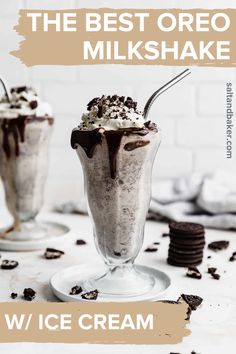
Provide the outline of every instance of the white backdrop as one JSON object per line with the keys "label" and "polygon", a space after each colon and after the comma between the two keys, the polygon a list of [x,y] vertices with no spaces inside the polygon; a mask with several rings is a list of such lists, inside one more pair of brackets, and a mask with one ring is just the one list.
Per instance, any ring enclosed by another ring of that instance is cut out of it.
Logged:
{"label": "white backdrop", "polygon": [[[108,7],[164,8],[179,7],[235,7],[235,1],[214,1],[214,6],[211,0],[201,1],[167,1],[153,0],[137,1],[113,0],[11,0],[5,1],[1,0],[0,17],[0,74],[6,78],[10,85],[20,85],[24,84],[33,85],[45,99],[51,103],[55,112],[56,122],[50,150],[50,166],[46,192],[46,205],[79,199],[83,188],[82,173],[79,162],[75,153],[70,147],[70,133],[73,127],[78,124],[81,114],[86,108],[86,103],[95,95],[115,93],[131,96],[139,102],[141,109],[151,93],[166,81],[173,77],[175,73],[182,71],[182,67],[142,66],[134,66],[112,65],[71,67],[61,66],[38,66],[29,69],[8,53],[17,47],[20,37],[12,30],[17,21],[19,8],[45,8]],[[220,168],[236,171],[235,159],[227,160],[225,149],[225,82],[229,80],[236,84],[236,70],[231,68],[227,69],[213,68],[199,68],[193,67],[191,76],[178,86],[170,90],[156,102],[150,114],[150,118],[154,120],[161,127],[163,134],[163,140],[155,163],[153,177],[157,178],[176,177],[189,174],[193,172],[210,172]]]}

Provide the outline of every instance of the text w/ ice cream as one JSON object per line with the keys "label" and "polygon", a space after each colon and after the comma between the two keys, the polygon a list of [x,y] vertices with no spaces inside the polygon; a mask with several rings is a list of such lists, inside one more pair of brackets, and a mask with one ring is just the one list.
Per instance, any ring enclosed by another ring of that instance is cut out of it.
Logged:
{"label": "text w/ ice cream", "polygon": [[[113,313],[108,314],[96,313],[95,314],[83,313],[78,317],[77,324],[80,329],[85,330],[124,330],[128,329],[135,330],[154,330],[154,314],[149,314],[145,315],[137,313],[137,315]],[[71,330],[74,324],[72,320],[72,314],[68,313],[59,314],[51,313],[49,314],[38,314],[38,330],[59,331],[57,330],[66,331]],[[32,320],[32,313],[27,317],[23,314],[10,316],[9,314],[5,314],[5,319],[7,327],[10,331],[15,329],[20,330],[25,328],[25,323],[28,322],[28,328]]]}

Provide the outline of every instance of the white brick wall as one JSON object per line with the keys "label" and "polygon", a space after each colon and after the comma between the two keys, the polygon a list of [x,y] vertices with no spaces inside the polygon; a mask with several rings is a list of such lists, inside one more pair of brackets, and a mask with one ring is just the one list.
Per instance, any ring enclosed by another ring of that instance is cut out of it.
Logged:
{"label": "white brick wall", "polygon": [[[9,51],[15,49],[19,40],[18,36],[12,29],[13,25],[17,23],[17,14],[19,7],[56,9],[79,7],[137,7],[144,8],[199,7],[203,6],[203,2],[199,0],[192,0],[191,5],[184,0],[168,0],[164,2],[159,0],[136,1],[127,5],[127,0],[59,0],[8,0],[1,6],[0,15],[0,74],[6,78],[10,85],[30,84],[36,87],[41,95],[52,104],[56,118],[55,130],[52,139],[50,155],[50,167],[46,192],[46,200],[48,204],[70,200],[77,200],[82,193],[83,187],[82,171],[76,154],[70,147],[70,131],[79,121],[82,112],[85,108],[87,103],[93,96],[105,93],[114,93],[131,95],[143,106],[146,100],[153,91],[184,68],[178,67],[105,65],[85,67],[43,66],[27,68],[16,59],[8,54]],[[191,67],[192,73],[190,77],[158,99],[150,113],[150,118],[157,122],[162,130],[162,143],[154,167],[154,178],[174,177],[189,174],[193,171],[203,172],[210,172],[220,168],[236,171],[235,158],[228,161],[225,157],[225,85],[228,80],[234,82],[236,95],[236,70],[231,68],[227,69]],[[211,0],[206,0],[203,7],[235,7],[235,0],[215,0],[213,5]],[[233,137],[236,138],[236,130]],[[236,145],[234,140],[234,150]]]}

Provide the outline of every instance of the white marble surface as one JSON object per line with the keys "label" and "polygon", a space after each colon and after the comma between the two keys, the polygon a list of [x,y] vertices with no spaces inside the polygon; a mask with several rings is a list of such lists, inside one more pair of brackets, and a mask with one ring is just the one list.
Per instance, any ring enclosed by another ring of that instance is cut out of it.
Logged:
{"label": "white marble surface", "polygon": [[[223,239],[230,240],[230,247],[226,250],[216,253],[206,249],[204,262],[199,268],[202,272],[203,276],[202,280],[190,279],[185,276],[185,269],[170,266],[166,264],[166,260],[169,238],[162,238],[161,234],[168,231],[167,225],[154,222],[147,222],[145,237],[144,248],[155,241],[160,241],[158,253],[145,253],[141,251],[136,262],[155,267],[168,273],[172,279],[172,287],[169,291],[166,298],[174,300],[182,293],[201,295],[204,300],[202,307],[198,311],[192,312],[191,321],[189,327],[192,332],[190,336],[184,338],[183,342],[177,345],[145,346],[118,345],[112,346],[107,345],[41,344],[30,343],[0,344],[0,353],[22,354],[28,352],[49,354],[50,353],[65,353],[74,354],[79,352],[85,354],[89,353],[104,354],[109,353],[129,354],[134,353],[139,354],[166,354],[173,352],[184,354],[190,354],[193,349],[200,354],[212,354],[233,353],[236,342],[236,262],[229,262],[228,260],[233,251],[236,251],[236,233],[211,230],[206,230],[206,238],[207,242]],[[20,264],[18,268],[9,271],[0,269],[1,284],[0,289],[0,301],[12,301],[9,294],[14,291],[20,295],[25,287],[33,287],[37,292],[37,297],[35,301],[57,301],[50,289],[48,283],[51,276],[60,269],[73,265],[91,262],[101,262],[93,244],[92,229],[88,217],[84,216],[71,215],[47,214],[40,217],[67,223],[72,227],[72,234],[65,243],[54,246],[64,250],[66,254],[61,259],[53,260],[47,260],[43,258],[43,251],[17,253],[0,251],[2,259],[11,259],[18,260]],[[222,278],[218,281],[213,279],[206,273],[208,265],[217,267]],[[88,243],[84,246],[75,246],[75,240],[79,238],[85,239]],[[207,260],[208,255],[213,257]]]}

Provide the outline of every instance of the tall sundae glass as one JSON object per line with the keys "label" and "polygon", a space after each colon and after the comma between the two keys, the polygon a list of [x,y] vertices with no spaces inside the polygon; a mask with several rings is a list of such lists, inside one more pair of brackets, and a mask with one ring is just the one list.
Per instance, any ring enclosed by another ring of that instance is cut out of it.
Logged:
{"label": "tall sundae glass", "polygon": [[133,264],[143,244],[145,222],[150,202],[152,166],[161,140],[160,131],[155,124],[149,121],[145,121],[141,112],[137,110],[137,104],[132,98],[114,95],[95,98],[87,105],[88,111],[83,115],[81,124],[72,131],[71,142],[72,148],[76,149],[83,168],[89,211],[93,225],[95,244],[107,267],[105,272],[100,276],[91,278],[85,282],[84,287],[89,290],[95,289],[104,294],[124,297],[138,295],[149,291],[153,286],[154,280],[152,276],[141,271]]}

